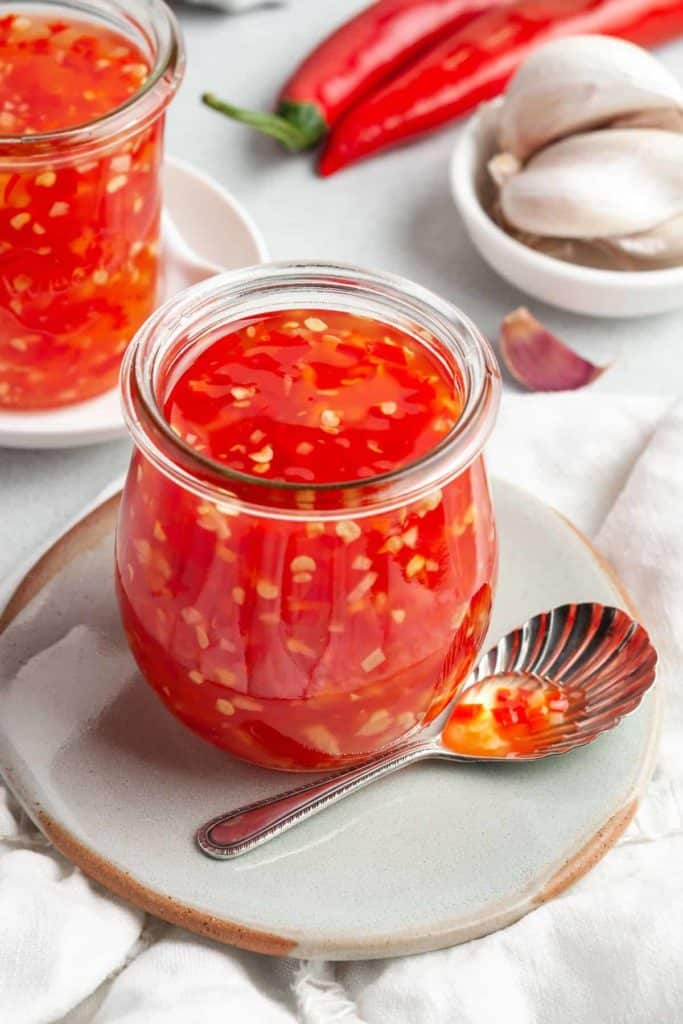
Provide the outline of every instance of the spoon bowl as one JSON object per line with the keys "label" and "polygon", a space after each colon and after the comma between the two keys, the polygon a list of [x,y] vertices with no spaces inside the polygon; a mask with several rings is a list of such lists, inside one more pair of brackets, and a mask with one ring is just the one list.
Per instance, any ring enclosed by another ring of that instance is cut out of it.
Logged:
{"label": "spoon bowl", "polygon": [[521,751],[509,751],[506,756],[513,759],[531,760],[565,752],[591,742],[601,733],[616,726],[623,717],[635,709],[654,679],[657,656],[645,629],[622,610],[594,603],[564,605],[533,617],[523,626],[512,631],[484,655],[460,691],[458,704],[472,703],[477,687],[483,687],[495,678],[500,686],[502,676],[527,677],[526,686],[537,687],[540,682],[559,691],[569,700],[561,722],[554,722],[532,734],[532,741]]}
{"label": "spoon bowl", "polygon": [[655,679],[656,653],[645,629],[623,610],[594,603],[567,604],[539,614],[509,633],[484,655],[475,669],[464,682],[440,729],[410,738],[371,761],[266,800],[235,809],[210,820],[195,833],[198,846],[209,857],[222,860],[242,855],[359,789],[415,762],[435,758],[453,763],[531,761],[568,752],[591,742],[636,708]]}

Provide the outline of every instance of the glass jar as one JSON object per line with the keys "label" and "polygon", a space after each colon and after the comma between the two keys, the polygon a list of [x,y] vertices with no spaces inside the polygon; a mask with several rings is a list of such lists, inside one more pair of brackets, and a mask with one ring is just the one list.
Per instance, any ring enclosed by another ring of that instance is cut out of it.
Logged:
{"label": "glass jar", "polygon": [[[499,399],[499,374],[489,345],[467,318],[448,303],[407,280],[350,267],[298,263],[257,267],[212,279],[171,300],[148,321],[129,348],[122,371],[123,408],[135,448],[121,504],[116,545],[117,590],[125,630],[142,673],[173,714],[201,736],[238,757],[273,769],[308,770],[335,768],[364,759],[432,721],[449,702],[475,660],[488,627],[496,570],[496,537],[482,449],[494,423]],[[436,356],[459,388],[465,406],[454,428],[420,460],[381,476],[338,484],[281,483],[231,470],[194,450],[169,427],[162,413],[167,377],[228,329],[270,312],[305,308],[340,310],[372,318],[407,332]]]}
{"label": "glass jar", "polygon": [[[63,67],[76,47],[94,45],[87,35],[88,28],[113,32],[130,42],[130,58],[122,45],[117,59],[134,61],[124,66],[135,90],[124,102],[92,120],[64,129],[11,134],[21,98],[6,103],[0,117],[0,410],[29,410],[63,406],[86,399],[115,386],[125,346],[156,305],[159,280],[159,244],[164,113],[182,78],[184,64],[182,44],[175,17],[161,0],[43,0],[39,3],[0,3],[1,25],[15,16],[12,32],[25,32],[33,42],[40,33],[40,45],[58,47]],[[8,48],[23,43],[8,36]]]}

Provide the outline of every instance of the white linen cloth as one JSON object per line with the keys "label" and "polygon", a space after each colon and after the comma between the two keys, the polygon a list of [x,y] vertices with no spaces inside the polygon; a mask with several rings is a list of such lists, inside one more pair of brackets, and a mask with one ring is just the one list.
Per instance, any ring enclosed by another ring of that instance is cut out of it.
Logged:
{"label": "white linen cloth", "polygon": [[506,395],[489,455],[490,471],[513,480],[561,510],[590,535],[629,588],[658,647],[666,710],[658,768],[646,800],[622,841],[577,885],[507,929],[468,944],[425,955],[366,963],[330,964],[277,960],[223,947],[155,921],[114,899],[63,860],[37,833],[4,790],[0,795],[0,1021],[17,1024],[204,1024],[210,1019],[249,1024],[483,1024],[504,1020],[510,1024],[674,1024],[683,1020],[683,606],[683,404],[660,399],[614,397],[584,392],[555,396]]}

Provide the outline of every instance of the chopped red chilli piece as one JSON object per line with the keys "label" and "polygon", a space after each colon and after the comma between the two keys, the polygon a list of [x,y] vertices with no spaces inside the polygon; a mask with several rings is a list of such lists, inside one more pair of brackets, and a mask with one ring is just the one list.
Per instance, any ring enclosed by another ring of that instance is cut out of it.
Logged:
{"label": "chopped red chilli piece", "polygon": [[456,706],[451,716],[451,720],[460,721],[467,721],[478,717],[484,713],[484,705],[475,703],[471,704],[463,703]]}

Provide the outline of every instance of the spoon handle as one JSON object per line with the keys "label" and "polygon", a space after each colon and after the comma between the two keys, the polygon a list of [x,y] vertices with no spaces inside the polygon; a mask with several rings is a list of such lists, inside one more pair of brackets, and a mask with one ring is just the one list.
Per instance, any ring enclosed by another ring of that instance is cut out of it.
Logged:
{"label": "spoon handle", "polygon": [[439,747],[432,741],[421,740],[404,746],[378,758],[323,780],[306,785],[271,798],[239,808],[215,818],[203,825],[196,833],[196,840],[201,850],[210,857],[221,860],[237,857],[274,838],[283,832],[365,786],[408,765],[427,758],[439,756]]}

